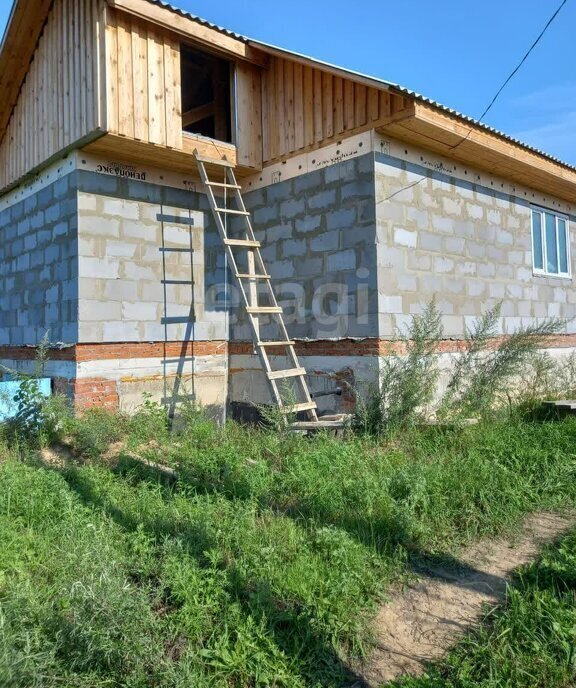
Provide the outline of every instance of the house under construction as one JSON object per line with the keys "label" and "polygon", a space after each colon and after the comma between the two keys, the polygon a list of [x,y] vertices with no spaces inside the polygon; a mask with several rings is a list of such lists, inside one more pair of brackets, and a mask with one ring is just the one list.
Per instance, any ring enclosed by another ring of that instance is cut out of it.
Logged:
{"label": "house under construction", "polygon": [[[570,319],[576,315],[576,293],[572,284],[571,230],[576,204],[576,169],[406,89],[240,36],[155,0],[16,0],[0,51],[0,364],[27,370],[32,364],[36,347],[46,332],[54,346],[46,371],[56,389],[70,393],[78,408],[96,405],[129,409],[141,403],[144,391],[172,406],[190,396],[216,411],[231,405],[238,413],[251,404],[273,401],[315,417],[316,410],[346,411],[358,384],[378,380],[379,363],[398,332],[435,294],[447,337],[437,355],[448,358],[482,310],[502,300],[501,333],[552,315]],[[555,357],[570,354],[576,345],[575,324],[569,323],[565,334],[548,343]],[[342,387],[342,396],[319,396]]]}

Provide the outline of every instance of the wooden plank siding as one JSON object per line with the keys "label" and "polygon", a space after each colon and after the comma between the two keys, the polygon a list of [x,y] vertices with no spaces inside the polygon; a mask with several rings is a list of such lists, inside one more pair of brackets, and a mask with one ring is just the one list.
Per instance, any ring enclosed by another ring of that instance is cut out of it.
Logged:
{"label": "wooden plank siding", "polygon": [[176,35],[130,14],[119,12],[109,8],[107,12],[106,41],[107,127],[107,132],[139,141],[182,150],[181,76],[180,71],[180,42]]}
{"label": "wooden plank siding", "polygon": [[285,158],[302,151],[314,149],[340,138],[372,128],[385,121],[394,113],[401,112],[409,106],[409,100],[397,94],[392,95],[380,89],[347,79],[331,72],[276,56],[271,56],[269,68],[262,71],[262,121],[263,159],[265,163]]}
{"label": "wooden plank siding", "polygon": [[37,44],[34,55],[0,145],[0,189],[12,184],[53,156],[102,127],[99,103],[99,56],[101,49],[98,28],[103,9],[103,0],[55,0]]}

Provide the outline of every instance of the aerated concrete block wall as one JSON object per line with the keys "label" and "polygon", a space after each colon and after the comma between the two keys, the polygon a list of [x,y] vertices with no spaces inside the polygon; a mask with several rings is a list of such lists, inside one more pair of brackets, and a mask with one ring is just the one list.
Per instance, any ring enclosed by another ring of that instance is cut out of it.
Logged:
{"label": "aerated concrete block wall", "polygon": [[[420,312],[434,294],[441,313],[446,337],[461,338],[481,313],[498,303],[502,302],[500,328],[502,334],[511,332],[521,326],[549,317],[565,318],[568,322],[568,333],[576,332],[576,293],[572,279],[534,275],[532,266],[531,204],[526,197],[503,192],[497,188],[467,181],[377,152],[375,165],[380,336],[388,339],[407,325],[412,315]],[[572,251],[572,274],[576,273],[576,251]]]}
{"label": "aerated concrete block wall", "polygon": [[[86,377],[101,377],[114,381],[122,408],[133,408],[140,404],[144,391],[167,403],[195,398],[206,406],[222,409],[226,401],[227,337],[226,315],[218,302],[218,286],[225,283],[223,250],[204,194],[119,176],[78,171],[79,302],[78,342],[92,345],[96,356],[99,349],[118,343],[134,345],[114,357],[79,363],[80,370]],[[138,345],[155,344],[153,349]],[[169,344],[169,354],[163,344]]]}
{"label": "aerated concrete block wall", "polygon": [[[312,391],[329,391],[339,387],[344,387],[344,406],[351,404],[351,389],[359,379],[377,380],[378,371],[377,356],[362,354],[350,339],[378,337],[378,294],[377,290],[374,161],[372,153],[363,156],[351,159],[255,190],[245,195],[246,207],[251,210],[256,237],[262,244],[262,255],[267,271],[273,278],[273,284],[278,301],[284,308],[286,324],[290,338],[318,341],[341,342],[340,346],[324,348],[324,355],[316,345],[301,356],[301,362],[309,372],[308,381]],[[248,352],[232,354],[230,366],[230,399],[234,402],[270,402],[269,391],[257,357]],[[234,310],[230,337],[234,342],[251,340],[249,325],[240,311]],[[342,409],[342,397],[323,397],[318,403],[323,410]],[[275,327],[265,326],[262,330],[264,338],[279,339]],[[273,367],[291,367],[286,359],[272,356]]]}
{"label": "aerated concrete block wall", "polygon": [[20,346],[37,344],[48,331],[51,342],[76,341],[78,326],[78,264],[76,174],[68,174],[42,188],[13,194],[0,200],[0,345]]}

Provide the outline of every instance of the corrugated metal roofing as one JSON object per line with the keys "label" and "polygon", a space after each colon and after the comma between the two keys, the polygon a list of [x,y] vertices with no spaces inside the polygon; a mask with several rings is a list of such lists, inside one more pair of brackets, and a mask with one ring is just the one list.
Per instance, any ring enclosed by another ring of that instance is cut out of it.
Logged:
{"label": "corrugated metal roofing", "polygon": [[299,58],[307,60],[318,65],[342,70],[351,75],[371,80],[380,85],[395,89],[399,92],[422,103],[427,104],[449,114],[481,128],[507,140],[564,167],[576,172],[576,167],[548,153],[515,138],[493,127],[418,93],[399,84],[361,73],[308,56],[256,40],[252,39],[219,26],[161,0],[146,0],[151,3],[162,7],[182,16],[190,19],[204,26],[211,28],[240,41],[264,48],[271,48]]}
{"label": "corrugated metal roofing", "polygon": [[219,31],[219,32],[243,42],[248,42],[248,38],[242,35],[210,22],[168,3],[161,0],[146,0],[150,3],[167,9],[181,16],[192,20],[206,27]]}

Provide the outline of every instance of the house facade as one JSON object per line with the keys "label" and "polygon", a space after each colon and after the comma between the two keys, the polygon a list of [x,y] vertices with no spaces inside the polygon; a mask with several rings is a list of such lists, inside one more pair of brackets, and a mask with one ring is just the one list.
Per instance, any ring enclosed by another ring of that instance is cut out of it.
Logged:
{"label": "house facade", "polygon": [[566,318],[566,332],[548,343],[554,357],[568,356],[576,345],[576,311],[571,234],[576,213],[576,169],[400,87],[247,39],[153,0],[17,0],[0,55],[0,364],[26,370],[32,365],[36,347],[47,331],[52,348],[46,372],[57,389],[71,394],[79,408],[95,405],[133,410],[147,392],[171,406],[192,397],[219,414],[228,405],[236,412],[271,399],[236,287],[193,155],[232,162],[278,299],[312,392],[323,393],[342,387],[343,395],[318,398],[320,410],[348,410],[358,385],[377,381],[381,360],[407,322],[434,297],[442,314],[446,339],[437,354],[448,362],[475,318],[501,301],[500,334],[548,317]]}

